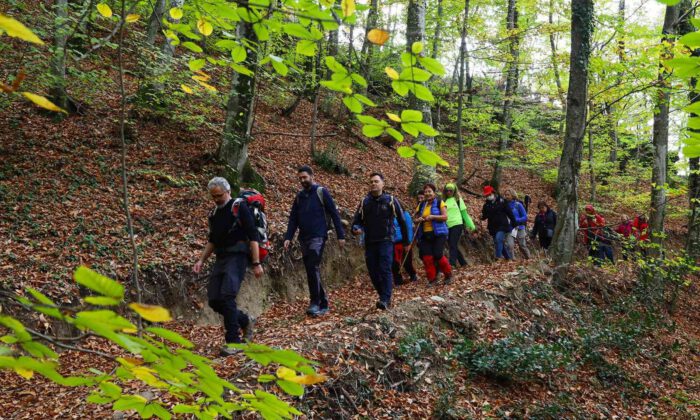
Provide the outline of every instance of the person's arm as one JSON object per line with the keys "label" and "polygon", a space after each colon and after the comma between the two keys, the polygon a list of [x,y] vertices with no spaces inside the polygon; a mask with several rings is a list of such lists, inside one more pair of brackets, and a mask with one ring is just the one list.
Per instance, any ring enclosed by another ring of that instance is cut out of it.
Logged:
{"label": "person's arm", "polygon": [[263,274],[263,270],[259,255],[259,242],[258,244],[259,237],[252,214],[248,206],[244,201],[239,206],[239,219],[241,223],[241,226],[245,233],[249,241],[249,246],[251,263],[253,267],[253,272],[256,278],[258,278]]}
{"label": "person's arm", "polygon": [[520,202],[516,202],[516,208],[518,211],[518,216],[516,217],[516,221],[519,225],[522,224],[526,224],[527,222],[527,215],[526,211],[524,207]]}
{"label": "person's arm", "polygon": [[354,215],[352,225],[353,234],[357,235],[361,230],[356,228],[357,227],[361,228],[364,226],[361,215],[361,209],[363,205],[364,199],[363,199],[358,206]]}
{"label": "person's arm", "polygon": [[446,206],[444,202],[441,202],[440,209],[440,215],[432,215],[427,216],[426,220],[444,222],[447,220],[447,210]]}
{"label": "person's arm", "polygon": [[323,190],[325,211],[329,212],[337,235],[338,240],[345,240],[345,234],[339,214],[335,203],[329,191],[325,187]]}
{"label": "person's arm", "polygon": [[534,223],[532,231],[530,235],[533,239],[538,233],[540,228],[540,226],[542,223],[539,216],[536,216],[535,219],[535,223]]}
{"label": "person's arm", "polygon": [[510,206],[507,202],[503,201],[503,205],[505,209],[507,216],[511,222],[511,227],[515,228],[516,227],[515,223],[517,223],[516,219]]}
{"label": "person's arm", "polygon": [[298,198],[295,198],[292,205],[289,216],[287,230],[284,237],[285,241],[292,241],[298,228]]}
{"label": "person's arm", "polygon": [[487,203],[485,203],[482,208],[481,221],[486,220],[488,218],[486,212]]}
{"label": "person's arm", "polygon": [[200,255],[199,259],[195,264],[193,270],[195,273],[199,274],[203,265],[213,252],[215,248],[215,246],[212,242],[208,242]]}
{"label": "person's arm", "polygon": [[469,214],[468,213],[466,206],[463,200],[460,197],[458,205],[463,222],[463,223],[469,231],[475,231],[476,228]]}
{"label": "person's arm", "polygon": [[403,211],[399,202],[395,199],[393,203],[393,207],[394,213],[399,224],[401,231],[404,245],[408,245],[410,244],[408,240],[409,237],[408,232],[407,223],[410,223],[405,220],[403,215]]}

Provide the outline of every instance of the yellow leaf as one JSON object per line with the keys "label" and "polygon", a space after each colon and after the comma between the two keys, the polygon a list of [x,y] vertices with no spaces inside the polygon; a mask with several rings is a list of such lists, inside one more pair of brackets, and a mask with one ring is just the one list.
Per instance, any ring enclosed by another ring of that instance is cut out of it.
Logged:
{"label": "yellow leaf", "polygon": [[160,306],[154,305],[142,304],[136,303],[132,303],[128,306],[136,312],[145,319],[152,322],[166,322],[172,320],[169,310]]}
{"label": "yellow leaf", "polygon": [[342,0],[341,3],[341,7],[344,17],[346,17],[351,16],[354,12],[356,7],[355,2],[355,0]]}
{"label": "yellow leaf", "polygon": [[401,118],[396,114],[390,113],[386,113],[387,116],[393,121],[397,122],[401,122]]}
{"label": "yellow leaf", "polygon": [[44,44],[42,40],[37,37],[34,33],[20,22],[10,17],[0,14],[0,29],[4,30],[9,36],[19,38],[29,42],[35,43],[40,45]]}
{"label": "yellow leaf", "polygon": [[103,17],[110,18],[113,14],[112,10],[111,9],[107,4],[101,3],[96,6],[96,7],[98,11]]}
{"label": "yellow leaf", "polygon": [[184,84],[180,84],[182,85],[180,86],[183,91],[188,94],[192,94],[194,93],[193,89],[188,86]]}
{"label": "yellow leaf", "polygon": [[213,28],[211,24],[204,19],[200,18],[197,22],[197,28],[201,34],[205,36],[209,36],[213,32]]}
{"label": "yellow leaf", "polygon": [[397,71],[390,67],[385,67],[385,71],[388,76],[393,80],[395,80],[399,79],[399,75]]}
{"label": "yellow leaf", "polygon": [[122,332],[130,334],[137,333],[138,331],[138,329],[132,328],[125,328],[121,330]]}
{"label": "yellow leaf", "polygon": [[128,23],[133,23],[139,20],[140,19],[140,15],[138,14],[130,14],[126,16],[125,21]]}
{"label": "yellow leaf", "polygon": [[193,77],[196,80],[206,81],[210,80],[211,77],[208,74],[201,70],[197,70],[195,73],[199,75],[197,78],[197,76]]}
{"label": "yellow leaf", "polygon": [[284,378],[287,380],[298,384],[305,385],[311,385],[323,382],[327,380],[327,377],[324,375],[318,375],[315,374],[311,375],[306,375],[296,376],[292,378]]}
{"label": "yellow leaf", "polygon": [[390,33],[381,29],[376,28],[369,31],[367,35],[367,39],[372,43],[380,46],[385,44],[388,40],[390,36]]}
{"label": "yellow leaf", "polygon": [[171,8],[169,12],[170,15],[172,19],[177,20],[181,19],[183,17],[183,13],[182,9],[178,8]]}
{"label": "yellow leaf", "polygon": [[30,379],[33,377],[34,373],[33,371],[18,367],[13,368],[17,374],[26,379]]}
{"label": "yellow leaf", "polygon": [[52,102],[45,98],[45,97],[28,92],[22,92],[22,95],[26,98],[31,101],[38,106],[51,111],[67,113],[66,111],[56,105]]}
{"label": "yellow leaf", "polygon": [[287,379],[296,377],[296,372],[293,370],[289,368],[282,366],[281,366],[277,369],[276,373],[276,376],[281,379]]}
{"label": "yellow leaf", "polygon": [[204,87],[208,90],[210,91],[217,92],[218,90],[213,86],[207,83],[200,81],[198,81],[199,84]]}

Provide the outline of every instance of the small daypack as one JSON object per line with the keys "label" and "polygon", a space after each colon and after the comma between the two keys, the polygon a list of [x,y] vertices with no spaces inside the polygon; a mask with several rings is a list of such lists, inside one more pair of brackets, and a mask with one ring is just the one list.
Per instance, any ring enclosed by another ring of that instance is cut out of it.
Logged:
{"label": "small daypack", "polygon": [[260,262],[263,262],[269,254],[271,248],[270,245],[268,231],[268,224],[265,212],[265,199],[261,193],[253,189],[249,189],[241,192],[232,205],[232,212],[236,220],[239,224],[238,213],[241,202],[245,201],[253,214],[253,218],[259,237],[259,256]]}

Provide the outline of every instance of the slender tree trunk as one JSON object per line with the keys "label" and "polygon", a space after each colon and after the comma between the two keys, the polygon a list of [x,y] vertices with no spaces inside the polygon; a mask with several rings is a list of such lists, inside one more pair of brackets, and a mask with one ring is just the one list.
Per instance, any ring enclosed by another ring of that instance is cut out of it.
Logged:
{"label": "slender tree trunk", "polygon": [[[666,204],[666,191],[668,160],[668,144],[670,101],[670,86],[667,73],[664,69],[662,62],[672,57],[672,48],[677,21],[679,14],[679,6],[667,6],[663,27],[662,46],[657,83],[658,87],[653,122],[653,136],[652,141],[654,148],[654,153],[652,173],[652,183],[649,226],[651,241],[661,247],[663,243],[664,223]],[[660,248],[652,250],[660,255]]]}
{"label": "slender tree trunk", "polygon": [[591,127],[589,127],[588,132],[588,148],[589,162],[590,180],[590,202],[597,202],[596,195],[596,180],[594,164],[594,142],[593,131]]}
{"label": "slender tree trunk", "polygon": [[464,13],[460,37],[460,49],[458,65],[459,66],[458,95],[457,122],[458,163],[457,184],[461,185],[464,179],[464,144],[462,132],[463,123],[462,123],[464,83],[466,68],[465,70],[466,56],[466,40],[470,0],[465,0]]}
{"label": "slender tree trunk", "polygon": [[66,89],[66,56],[65,58],[67,38],[69,32],[68,11],[68,0],[55,0],[54,5],[55,16],[54,21],[54,49],[51,62],[52,86],[50,90],[50,96],[54,103],[65,110],[70,112],[70,101]]}
{"label": "slender tree trunk", "polygon": [[[619,138],[617,132],[617,125],[616,106],[606,104],[605,109],[607,117],[607,121],[609,126],[609,134],[611,142],[611,149],[609,158],[609,162],[613,164],[612,166],[614,169],[614,165],[617,161],[617,154],[619,146]],[[617,51],[618,59],[619,63],[623,63],[625,59],[625,0],[619,0],[618,6],[617,29],[618,34]],[[617,84],[622,85],[622,71],[617,72]]]}
{"label": "slender tree trunk", "polygon": [[364,61],[362,64],[362,75],[368,82],[368,87],[370,83],[371,69],[372,57],[374,50],[374,46],[368,39],[367,35],[371,29],[376,28],[378,23],[378,0],[370,0],[369,9],[365,29],[365,35],[362,48],[362,56],[364,57]]}
{"label": "slender tree trunk", "polygon": [[[254,76],[248,76],[234,71],[232,77],[231,88],[226,108],[226,114],[223,138],[218,154],[220,159],[227,165],[226,176],[232,185],[240,186],[241,183],[254,184],[262,183],[262,179],[255,172],[249,162],[248,155],[248,145],[250,141],[250,127],[253,115],[253,106],[255,94],[255,85]],[[251,23],[240,21],[237,27],[238,40],[245,40],[251,45],[255,45],[258,40]],[[247,57],[244,63],[248,68],[254,68],[257,62],[257,50],[250,47],[247,51]]]}
{"label": "slender tree trunk", "polygon": [[148,22],[148,27],[147,32],[146,43],[151,46],[155,45],[155,41],[158,34],[161,30],[161,22],[166,9],[166,0],[155,0],[155,4],[152,12]]}
{"label": "slender tree trunk", "polygon": [[431,55],[432,58],[437,59],[439,52],[440,40],[442,29],[443,21],[443,0],[438,0],[437,5],[436,27],[433,35],[433,39]]}
{"label": "slender tree trunk", "polygon": [[[166,40],[163,46],[163,51],[166,56],[170,57],[174,56],[175,49],[176,45],[174,45],[174,40],[165,38]],[[170,8],[182,8],[186,0],[170,0]],[[179,19],[174,19],[168,14],[166,14],[168,20],[171,24],[175,24],[179,23]]]}
{"label": "slender tree trunk", "polygon": [[[406,32],[407,44],[407,49],[410,53],[412,44],[416,42],[420,42],[425,43],[426,13],[426,4],[425,0],[410,0],[407,12],[407,28]],[[428,166],[421,163],[416,159],[414,165],[414,175],[409,189],[413,192],[427,182],[434,182],[436,178],[436,171],[434,167]],[[429,103],[418,99],[411,93],[409,93],[409,103],[411,108],[422,112],[423,118],[423,122],[432,126],[432,121],[431,108]],[[434,150],[435,146],[435,142],[433,137],[428,137],[421,133],[413,142],[425,145],[428,150]]]}
{"label": "slender tree trunk", "polygon": [[509,48],[509,56],[506,66],[506,80],[502,110],[502,119],[503,127],[501,131],[498,152],[494,166],[491,184],[497,191],[501,182],[502,168],[502,161],[504,160],[511,134],[512,128],[512,112],[513,100],[517,90],[518,80],[519,45],[520,36],[517,32],[518,26],[518,21],[517,0],[508,0],[507,20],[506,25],[510,37]]}
{"label": "slender tree trunk", "polygon": [[571,46],[569,84],[567,99],[567,110],[565,134],[557,181],[559,214],[552,243],[552,256],[557,268],[555,273],[556,279],[562,279],[573,257],[578,226],[578,188],[579,174],[586,123],[588,84],[588,70],[593,30],[594,9],[592,0],[576,0],[572,1]]}
{"label": "slender tree trunk", "polygon": [[316,152],[316,135],[318,111],[319,103],[322,92],[322,88],[320,84],[321,74],[321,59],[322,47],[319,45],[317,49],[317,53],[315,58],[314,71],[314,81],[316,85],[315,89],[316,93],[314,99],[312,115],[312,123],[310,131],[310,148],[311,156],[315,158]]}
{"label": "slender tree trunk", "polygon": [[[566,114],[566,99],[559,71],[559,66],[557,60],[556,39],[553,30],[550,30],[549,35],[549,39],[551,54],[552,67],[557,88],[557,92],[558,98],[562,106],[562,117],[560,121],[559,128],[560,135],[564,133],[564,122]],[[550,0],[548,18],[550,26],[554,24],[553,16],[554,12],[554,0]]]}

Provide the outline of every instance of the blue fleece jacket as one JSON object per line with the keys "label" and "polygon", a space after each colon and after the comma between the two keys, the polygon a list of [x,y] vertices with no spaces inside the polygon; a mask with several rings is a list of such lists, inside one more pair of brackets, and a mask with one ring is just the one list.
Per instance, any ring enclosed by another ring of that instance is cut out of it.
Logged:
{"label": "blue fleece jacket", "polygon": [[326,213],[329,215],[335,228],[338,239],[344,239],[345,235],[339,215],[334,201],[327,188],[323,188],[322,192],[323,196],[323,205],[316,190],[320,186],[314,183],[310,188],[301,190],[297,195],[294,201],[290,212],[287,231],[285,236],[285,240],[291,240],[293,239],[297,229],[299,229],[299,240],[306,240],[316,237],[326,238],[329,227],[326,221]]}
{"label": "blue fleece jacket", "polygon": [[520,201],[516,200],[509,200],[508,204],[515,218],[515,226],[520,230],[525,229],[527,222],[527,213],[523,205]]}

